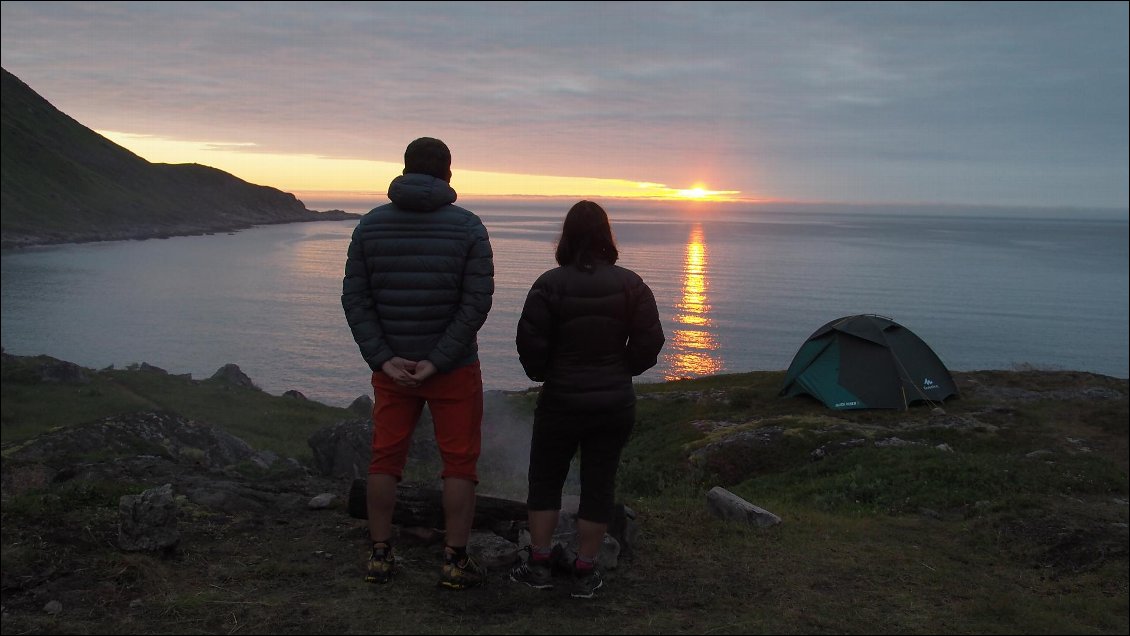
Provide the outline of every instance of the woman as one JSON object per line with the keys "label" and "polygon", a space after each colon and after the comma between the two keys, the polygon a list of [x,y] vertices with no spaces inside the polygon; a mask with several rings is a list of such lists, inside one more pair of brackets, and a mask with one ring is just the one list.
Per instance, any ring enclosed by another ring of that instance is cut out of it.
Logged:
{"label": "woman", "polygon": [[541,274],[530,290],[518,325],[516,342],[521,364],[530,379],[543,383],[536,408],[530,455],[528,508],[531,542],[529,559],[511,571],[511,579],[540,589],[552,587],[550,558],[553,532],[557,526],[563,488],[573,456],[580,449],[581,498],[576,521],[580,546],[574,566],[573,598],[590,598],[604,583],[594,563],[608,525],[614,500],[615,478],[620,456],[634,424],[635,396],[632,378],[655,365],[664,337],[652,291],[635,272],[615,265],[619,255],[606,212],[596,203],[581,200],[568,211],[556,249],[558,267]]}

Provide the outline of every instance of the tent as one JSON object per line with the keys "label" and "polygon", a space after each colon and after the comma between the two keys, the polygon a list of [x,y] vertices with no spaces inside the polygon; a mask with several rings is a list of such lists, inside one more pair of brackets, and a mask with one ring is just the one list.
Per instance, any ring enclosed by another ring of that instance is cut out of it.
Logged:
{"label": "tent", "polygon": [[865,314],[844,317],[832,321],[817,329],[796,352],[779,395],[786,396],[809,394],[835,410],[886,408],[903,409],[916,401],[941,402],[958,392],[950,373],[930,347],[910,330],[883,316]]}

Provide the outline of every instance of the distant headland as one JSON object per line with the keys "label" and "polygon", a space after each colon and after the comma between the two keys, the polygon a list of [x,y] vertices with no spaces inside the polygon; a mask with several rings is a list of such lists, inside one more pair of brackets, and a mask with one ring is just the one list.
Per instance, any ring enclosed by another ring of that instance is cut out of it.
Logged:
{"label": "distant headland", "polygon": [[269,187],[251,184],[221,170],[198,164],[152,164],[62,113],[11,73],[2,69],[2,144],[2,222],[0,226],[0,247],[6,248],[65,243],[158,238],[228,232],[258,225],[354,219],[360,215],[337,210],[322,212],[307,209],[294,195]]}

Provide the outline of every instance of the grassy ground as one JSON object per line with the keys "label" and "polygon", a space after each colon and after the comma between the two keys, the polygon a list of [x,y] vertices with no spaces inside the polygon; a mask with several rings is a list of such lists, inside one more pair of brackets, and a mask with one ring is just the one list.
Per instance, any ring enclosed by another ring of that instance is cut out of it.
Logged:
{"label": "grassy ground", "polygon": [[[137,483],[68,483],[6,496],[3,507],[3,633],[799,633],[961,633],[1124,634],[1128,632],[1127,483],[1128,381],[1066,372],[1012,371],[957,374],[963,397],[946,404],[944,417],[921,405],[907,412],[833,413],[810,401],[776,399],[782,373],[753,373],[641,387],[638,425],[622,464],[619,497],[638,513],[641,533],[632,557],[607,575],[606,591],[590,603],[569,599],[564,590],[536,591],[509,583],[503,570],[492,572],[485,588],[454,593],[436,588],[439,548],[405,543],[399,548],[406,572],[391,585],[373,586],[361,581],[366,548],[364,522],[344,515],[344,502],[335,509],[300,513],[223,514],[185,502],[180,510],[181,545],[168,556],[116,550],[118,496],[139,490]],[[718,520],[706,509],[704,493],[719,484],[783,518],[779,526],[761,530]],[[293,438],[304,440],[317,417],[292,401],[264,396],[290,414],[283,428],[260,428],[255,411],[277,415],[265,402],[240,412],[238,425],[281,449]],[[229,414],[238,404],[193,397],[196,387],[162,388],[162,380],[109,376],[144,402]],[[4,374],[4,446],[11,446],[8,396],[22,390],[18,430],[32,431],[37,391],[50,389],[51,411],[65,408],[56,388],[25,382]],[[778,428],[785,432],[770,448],[723,450],[696,462],[690,458],[734,431]],[[309,494],[349,484],[263,474],[254,480]],[[844,447],[815,462],[812,449],[858,439],[871,442],[893,436],[921,444],[878,449],[870,443]],[[528,412],[533,395],[513,395],[514,412]],[[53,599],[62,609],[53,615],[43,609]],[[99,388],[108,403],[113,390]]]}

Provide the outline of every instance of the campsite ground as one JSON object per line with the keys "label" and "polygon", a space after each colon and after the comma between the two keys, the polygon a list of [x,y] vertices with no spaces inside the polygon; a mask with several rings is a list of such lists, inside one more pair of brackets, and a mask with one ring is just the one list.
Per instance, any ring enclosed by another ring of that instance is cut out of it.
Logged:
{"label": "campsite ground", "polygon": [[[453,593],[436,588],[438,547],[402,542],[405,574],[390,586],[362,583],[365,524],[344,514],[347,481],[240,465],[213,477],[249,488],[308,497],[323,491],[338,492],[340,504],[328,510],[224,512],[181,500],[178,516],[181,542],[170,554],[118,550],[118,497],[153,485],[140,478],[56,479],[36,487],[20,486],[11,478],[31,465],[19,459],[19,443],[40,433],[35,423],[71,426],[125,408],[163,408],[213,422],[261,447],[304,459],[301,444],[312,431],[348,414],[265,395],[136,371],[98,372],[80,388],[37,381],[32,360],[6,357],[3,378],[4,463],[2,612],[4,633],[1127,633],[1127,459],[1128,381],[1082,373],[1030,370],[955,373],[962,395],[938,412],[923,404],[908,411],[832,412],[808,399],[777,399],[782,373],[748,373],[641,387],[639,424],[623,460],[619,495],[638,515],[640,532],[633,554],[607,576],[607,589],[592,602],[573,601],[560,589],[543,593],[514,585],[497,569],[482,589]],[[762,530],[717,520],[706,510],[703,493],[717,484],[782,517],[783,524]],[[515,413],[528,413],[534,396],[523,393],[504,396]],[[501,466],[491,466],[483,486],[514,480]],[[124,460],[91,451],[85,463],[119,467]],[[81,399],[84,407],[67,416],[68,404]],[[183,465],[185,480],[200,472]]]}

